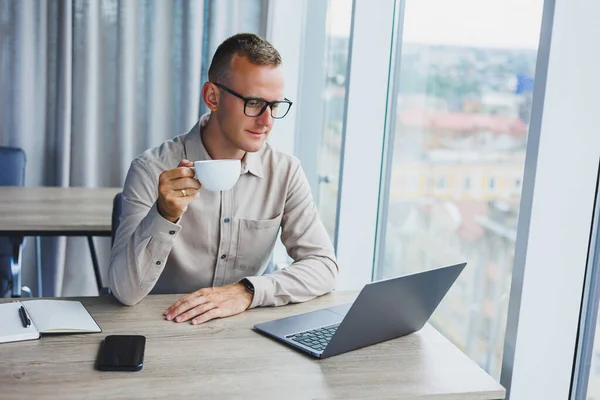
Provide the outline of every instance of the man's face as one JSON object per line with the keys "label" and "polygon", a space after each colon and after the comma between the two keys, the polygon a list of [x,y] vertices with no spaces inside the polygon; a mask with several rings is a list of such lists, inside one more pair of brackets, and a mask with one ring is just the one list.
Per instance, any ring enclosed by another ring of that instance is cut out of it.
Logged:
{"label": "man's face", "polygon": [[[217,120],[225,138],[236,148],[248,152],[255,152],[261,149],[274,123],[269,106],[259,117],[247,117],[244,112],[244,101],[224,90],[220,90],[219,104],[217,114]],[[235,92],[247,98],[259,98],[268,101],[283,100],[284,81],[282,67],[260,66],[250,63],[246,57],[234,55],[232,61],[229,82],[218,82]]]}

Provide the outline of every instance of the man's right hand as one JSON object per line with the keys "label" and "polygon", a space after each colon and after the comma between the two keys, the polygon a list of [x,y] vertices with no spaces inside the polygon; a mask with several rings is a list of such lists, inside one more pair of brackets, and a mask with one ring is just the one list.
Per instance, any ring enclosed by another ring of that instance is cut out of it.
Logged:
{"label": "man's right hand", "polygon": [[160,215],[171,222],[175,223],[187,209],[189,204],[199,196],[199,190],[201,185],[194,177],[194,170],[190,168],[194,166],[193,162],[184,159],[179,163],[178,167],[161,173],[159,179],[157,209]]}

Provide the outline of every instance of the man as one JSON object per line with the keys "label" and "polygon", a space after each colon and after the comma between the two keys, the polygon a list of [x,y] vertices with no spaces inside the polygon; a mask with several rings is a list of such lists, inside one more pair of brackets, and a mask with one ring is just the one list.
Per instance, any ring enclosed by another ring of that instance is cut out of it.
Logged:
{"label": "man", "polygon": [[[113,247],[109,272],[110,287],[116,297],[125,305],[135,305],[149,293],[188,293],[165,311],[165,319],[179,322],[190,321],[194,324],[238,314],[249,308],[306,301],[332,290],[338,271],[333,248],[315,207],[305,175],[297,159],[274,150],[265,142],[276,118],[285,117],[292,103],[283,97],[284,82],[280,54],[270,43],[253,34],[238,34],[224,41],[215,52],[201,95],[210,110],[189,133],[175,138],[145,152],[133,160],[124,185],[121,221]],[[194,179],[193,161],[208,159],[241,159],[242,167],[239,180],[231,190],[216,192],[203,190],[200,182]],[[280,226],[282,242],[295,263],[279,271],[264,275]]]}

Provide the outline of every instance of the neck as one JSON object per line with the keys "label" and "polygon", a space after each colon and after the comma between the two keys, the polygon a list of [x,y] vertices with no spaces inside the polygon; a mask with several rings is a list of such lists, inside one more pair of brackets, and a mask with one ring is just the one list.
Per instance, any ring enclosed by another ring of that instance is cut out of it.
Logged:
{"label": "neck", "polygon": [[241,160],[245,156],[246,152],[236,147],[226,138],[219,125],[214,114],[211,113],[207,122],[200,132],[202,142],[210,157],[215,160],[222,159],[237,159]]}

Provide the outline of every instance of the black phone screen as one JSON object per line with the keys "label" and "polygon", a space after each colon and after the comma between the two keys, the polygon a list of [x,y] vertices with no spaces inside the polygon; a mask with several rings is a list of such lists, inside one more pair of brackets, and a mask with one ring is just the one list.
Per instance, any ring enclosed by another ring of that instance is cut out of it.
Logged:
{"label": "black phone screen", "polygon": [[142,370],[146,338],[140,335],[108,335],[101,345],[98,355],[96,366],[98,370],[107,371],[137,371]]}

